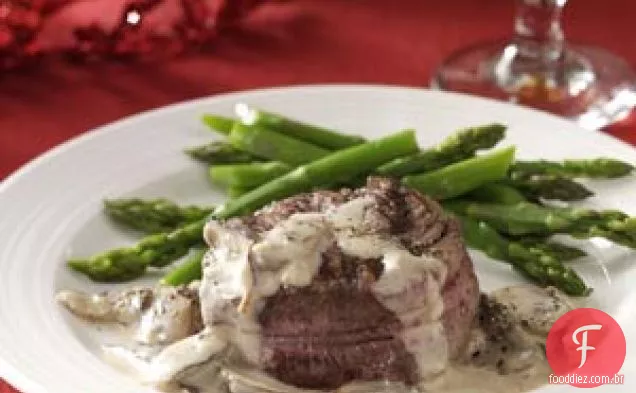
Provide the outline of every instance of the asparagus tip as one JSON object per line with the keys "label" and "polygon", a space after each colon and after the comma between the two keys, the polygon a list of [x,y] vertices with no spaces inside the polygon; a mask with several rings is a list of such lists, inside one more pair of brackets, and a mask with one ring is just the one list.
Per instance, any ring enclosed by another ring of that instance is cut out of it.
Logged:
{"label": "asparagus tip", "polygon": [[87,274],[89,271],[89,261],[85,259],[72,259],[68,261],[67,260],[67,265],[72,269],[79,272]]}
{"label": "asparagus tip", "polygon": [[191,155],[195,153],[198,147],[199,146],[191,146],[183,149],[183,152],[188,155]]}
{"label": "asparagus tip", "polygon": [[229,135],[233,126],[236,121],[232,118],[217,115],[209,114],[204,114],[201,118],[203,123],[212,129],[220,133],[225,135]]}

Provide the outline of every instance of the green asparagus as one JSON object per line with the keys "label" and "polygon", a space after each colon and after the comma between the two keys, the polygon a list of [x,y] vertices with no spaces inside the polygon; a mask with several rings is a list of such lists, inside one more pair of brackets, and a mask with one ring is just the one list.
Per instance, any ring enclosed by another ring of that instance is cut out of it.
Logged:
{"label": "green asparagus", "polygon": [[205,145],[197,146],[186,149],[185,153],[195,160],[210,164],[223,164],[244,163],[248,163],[262,160],[253,155],[234,147],[227,142],[215,141]]}
{"label": "green asparagus", "polygon": [[228,187],[235,187],[247,189],[251,189],[285,174],[294,169],[288,165],[274,161],[270,162],[237,164],[229,165],[214,165],[209,168],[209,178],[213,183],[222,185]]}
{"label": "green asparagus", "polygon": [[141,277],[149,266],[158,267],[164,267],[187,253],[190,248],[203,244],[202,231],[207,219],[203,219],[184,225],[171,232],[150,235],[144,238],[134,246],[110,250],[87,259],[73,259],[68,262],[69,267],[88,276],[95,281],[108,282],[128,281]]}
{"label": "green asparagus", "polygon": [[553,240],[542,237],[525,237],[514,240],[521,244],[530,251],[536,254],[546,254],[557,260],[562,262],[575,260],[587,256],[586,252],[578,248],[572,246],[568,246]]}
{"label": "green asparagus", "polygon": [[202,118],[203,123],[205,124],[213,130],[223,135],[229,135],[234,125],[237,121],[234,119],[222,116],[206,114]]}
{"label": "green asparagus", "polygon": [[447,165],[461,161],[471,157],[479,150],[492,148],[500,141],[502,140],[505,134],[505,126],[498,124],[491,124],[478,127],[473,127],[461,130],[450,136],[437,146],[431,149],[424,150],[413,155],[396,159],[384,165],[377,169],[378,174],[386,176],[394,176],[398,177],[416,173],[426,172],[439,169]]}
{"label": "green asparagus", "polygon": [[559,260],[549,253],[543,253],[538,249],[529,249],[521,243],[508,240],[502,236],[493,228],[482,222],[459,216],[461,221],[465,239],[469,247],[477,249],[482,251],[491,258],[508,262],[528,278],[542,286],[554,286],[568,294],[576,296],[583,296],[589,294],[590,290],[574,270],[564,266]]}
{"label": "green asparagus", "polygon": [[187,259],[162,279],[165,285],[181,285],[201,277],[201,262],[205,252],[201,234],[208,216],[218,219],[249,213],[275,200],[317,188],[351,184],[370,173],[401,177],[404,184],[439,199],[447,199],[465,195],[465,199],[446,200],[443,205],[462,219],[466,239],[469,245],[496,259],[507,261],[526,276],[542,285],[553,285],[572,295],[585,295],[589,290],[575,272],[559,263],[585,256],[583,251],[548,239],[557,232],[580,238],[599,236],[636,249],[636,219],[615,211],[598,211],[541,206],[527,201],[541,199],[578,200],[591,195],[591,191],[571,179],[580,177],[609,178],[624,176],[633,171],[632,165],[613,159],[550,161],[522,161],[513,164],[514,148],[502,149],[486,155],[475,157],[477,150],[492,148],[504,137],[505,126],[495,124],[461,130],[432,149],[418,151],[413,131],[409,130],[378,140],[365,143],[365,139],[310,125],[275,114],[244,106],[237,109],[240,120],[206,114],[202,120],[211,128],[229,138],[229,142],[215,142],[185,150],[192,158],[212,164],[209,174],[211,180],[224,186],[233,198],[215,210],[193,206],[181,207],[162,199],[143,201],[138,199],[105,201],[105,210],[113,219],[138,230],[154,234],[144,238],[136,245],[105,252],[87,259],[73,259],[68,262],[69,266],[97,281],[111,282],[132,280],[141,276],[147,269],[164,267],[192,251]]}
{"label": "green asparagus", "polygon": [[509,180],[509,184],[521,191],[529,199],[534,200],[545,199],[549,200],[576,201],[583,200],[595,194],[583,185],[569,178],[558,175],[533,175],[523,178],[518,177]]}
{"label": "green asparagus", "polygon": [[165,199],[143,200],[139,199],[104,200],[104,212],[115,221],[133,229],[146,233],[156,233],[170,231],[184,224],[202,219],[211,214],[212,208],[203,208],[195,206],[187,206],[181,207],[170,201]]}
{"label": "green asparagus", "polygon": [[330,150],[337,150],[354,146],[365,142],[365,139],[359,136],[347,135],[328,129],[304,123],[273,113],[249,107],[243,103],[236,106],[236,113],[243,124],[253,126],[262,127],[315,145]]}
{"label": "green asparagus", "polygon": [[524,202],[513,205],[509,205],[485,203],[476,203],[468,201],[455,200],[444,203],[444,208],[454,213],[485,222],[502,232],[515,236],[530,234],[539,234],[546,235],[564,230],[570,225],[570,221],[563,218],[559,213],[535,204]]}
{"label": "green asparagus", "polygon": [[392,159],[409,154],[417,151],[417,144],[413,130],[406,130],[390,136],[346,149],[334,152],[321,159],[311,162],[265,184],[237,198],[227,202],[215,210],[214,216],[222,219],[251,212],[273,201],[299,193],[309,191],[314,188],[326,184],[331,184],[352,179],[360,175],[371,172],[380,165]]}
{"label": "green asparagus", "polygon": [[555,175],[572,178],[580,177],[599,178],[615,178],[625,176],[631,173],[634,168],[631,164],[617,160],[608,158],[597,158],[595,159],[573,159],[562,162],[556,162],[544,160],[532,161],[519,161],[515,163],[511,169],[511,173],[523,176],[541,174]]}
{"label": "green asparagus", "polygon": [[194,249],[186,260],[181,264],[170,271],[160,281],[162,285],[176,286],[189,284],[190,282],[201,279],[202,275],[202,261],[205,254],[206,250],[202,248]]}
{"label": "green asparagus", "polygon": [[300,165],[314,161],[328,155],[330,151],[276,132],[261,127],[247,126],[236,123],[228,137],[233,146],[257,156],[285,163],[294,166]]}
{"label": "green asparagus", "polygon": [[632,248],[636,248],[636,219],[618,211],[598,211],[583,209],[541,206],[530,203],[521,203],[513,205],[486,204],[455,200],[444,203],[444,207],[450,211],[474,219],[483,221],[503,232],[515,236],[534,234],[545,236],[558,233],[571,235],[576,238],[602,237],[621,245]]}
{"label": "green asparagus", "polygon": [[488,183],[505,177],[514,158],[515,147],[504,148],[488,154],[465,160],[425,174],[407,176],[403,178],[403,183],[408,186],[437,199],[444,199],[453,198],[476,189]]}
{"label": "green asparagus", "polygon": [[563,265],[557,260],[548,255],[537,256],[536,254],[518,243],[511,242],[508,248],[510,263],[528,277],[535,280],[539,285],[546,286],[553,286],[558,288],[567,294],[575,296],[586,296],[590,294],[592,289],[588,287],[579,275],[572,269]]}
{"label": "green asparagus", "polygon": [[483,202],[504,204],[509,205],[527,201],[524,195],[519,191],[513,187],[499,182],[492,182],[484,185],[468,193],[467,197],[471,200]]}
{"label": "green asparagus", "polygon": [[227,196],[231,198],[237,198],[242,195],[257,187],[249,188],[244,188],[235,186],[231,186],[226,189]]}

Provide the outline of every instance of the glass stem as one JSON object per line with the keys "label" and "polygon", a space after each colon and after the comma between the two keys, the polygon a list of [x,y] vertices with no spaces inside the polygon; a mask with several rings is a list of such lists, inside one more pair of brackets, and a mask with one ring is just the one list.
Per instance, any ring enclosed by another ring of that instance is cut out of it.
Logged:
{"label": "glass stem", "polygon": [[518,56],[539,61],[543,63],[551,63],[562,58],[564,47],[564,35],[561,26],[561,11],[567,0],[518,0],[517,8],[514,27],[513,45],[517,47]]}

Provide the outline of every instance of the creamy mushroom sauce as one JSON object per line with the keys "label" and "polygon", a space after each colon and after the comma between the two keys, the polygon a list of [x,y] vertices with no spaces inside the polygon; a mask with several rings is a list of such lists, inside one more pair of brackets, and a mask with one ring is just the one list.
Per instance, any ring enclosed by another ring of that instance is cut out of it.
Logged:
{"label": "creamy mushroom sauce", "polygon": [[542,346],[550,326],[560,316],[572,308],[567,299],[556,290],[525,286],[509,287],[482,296],[479,314],[464,354],[450,361],[441,319],[443,307],[441,284],[445,281],[446,269],[442,261],[429,256],[414,256],[397,241],[364,230],[367,208],[373,201],[367,198],[359,198],[323,213],[297,213],[275,226],[258,241],[254,241],[213,221],[206,226],[204,236],[211,248],[205,257],[202,281],[185,288],[134,289],[120,294],[89,295],[71,291],[59,292],[58,301],[76,315],[90,321],[124,326],[120,344],[103,347],[106,357],[128,370],[133,370],[143,381],[172,392],[291,393],[316,392],[286,385],[250,366],[257,363],[260,349],[257,316],[266,298],[283,286],[305,286],[310,284],[321,264],[321,254],[335,242],[347,254],[363,258],[381,258],[384,266],[382,275],[372,288],[378,300],[391,310],[398,305],[391,304],[391,295],[403,291],[414,276],[424,278],[430,289],[424,306],[407,317],[429,321],[422,328],[405,332],[404,343],[418,364],[422,380],[419,387],[383,381],[352,383],[338,389],[337,393],[410,392],[522,392],[546,383],[549,371]]}

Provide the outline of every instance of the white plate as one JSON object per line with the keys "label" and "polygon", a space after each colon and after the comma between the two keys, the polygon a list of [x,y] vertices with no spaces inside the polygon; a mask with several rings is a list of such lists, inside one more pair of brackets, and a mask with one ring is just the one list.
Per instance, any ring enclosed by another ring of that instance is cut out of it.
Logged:
{"label": "white plate", "polygon": [[[62,263],[67,257],[85,255],[135,240],[112,225],[99,213],[103,197],[142,196],[161,196],[192,203],[218,203],[224,197],[207,184],[204,167],[193,162],[180,152],[184,147],[203,143],[216,137],[199,122],[201,114],[208,112],[231,115],[233,104],[241,101],[310,121],[374,138],[402,128],[416,127],[421,146],[431,145],[459,127],[497,121],[509,125],[507,144],[517,144],[520,157],[549,158],[612,156],[636,163],[636,150],[603,134],[587,132],[568,122],[549,115],[501,103],[454,94],[394,87],[360,86],[314,86],[275,89],[225,95],[192,101],[132,117],[96,130],[51,151],[20,170],[0,186],[0,375],[25,393],[139,393],[152,391],[113,369],[100,359],[97,345],[77,321],[67,315],[53,301],[54,292],[61,288],[76,288],[95,291],[107,287],[92,284],[67,270]],[[631,392],[636,386],[636,285],[634,253],[601,242],[593,250],[600,261],[582,262],[579,269],[595,288],[590,304],[602,308],[616,317],[626,333],[629,347],[624,370],[626,386],[600,388],[594,391]],[[636,214],[636,180],[597,182],[603,189],[591,203],[621,209]],[[517,282],[519,278],[505,264],[490,262],[476,253],[475,258],[480,281],[486,289]],[[544,391],[569,391],[574,388],[559,386]]]}

